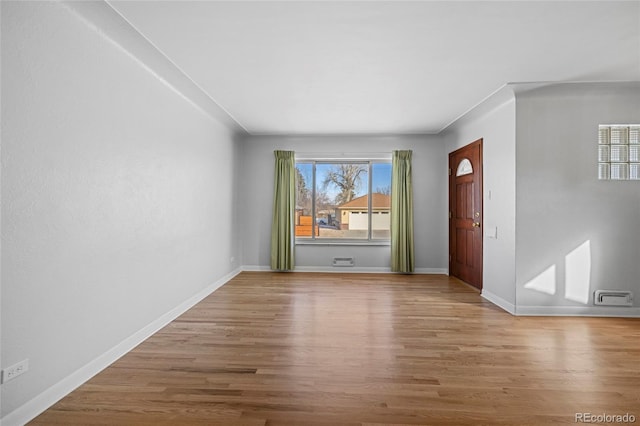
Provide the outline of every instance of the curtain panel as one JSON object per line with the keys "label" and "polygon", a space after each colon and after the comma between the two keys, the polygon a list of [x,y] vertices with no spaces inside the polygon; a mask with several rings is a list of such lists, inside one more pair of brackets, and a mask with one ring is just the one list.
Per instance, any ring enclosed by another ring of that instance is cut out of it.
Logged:
{"label": "curtain panel", "polygon": [[292,151],[274,151],[275,161],[274,195],[273,200],[273,213],[271,235],[271,269],[281,271],[293,270],[294,266],[294,254],[295,242],[294,227],[295,205],[295,153]]}
{"label": "curtain panel", "polygon": [[414,253],[413,208],[412,171],[412,150],[393,151],[392,158],[391,222],[391,268],[392,272],[410,273],[414,271],[415,264]]}

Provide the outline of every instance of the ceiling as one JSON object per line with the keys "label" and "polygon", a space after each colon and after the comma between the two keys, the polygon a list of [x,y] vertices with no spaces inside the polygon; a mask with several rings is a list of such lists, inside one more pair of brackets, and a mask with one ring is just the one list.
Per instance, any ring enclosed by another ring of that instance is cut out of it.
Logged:
{"label": "ceiling", "polygon": [[640,1],[552,1],[467,1],[342,1],[234,2],[206,1],[112,1],[107,2],[250,134],[392,134],[437,133],[507,83],[522,82],[599,81],[640,81]]}

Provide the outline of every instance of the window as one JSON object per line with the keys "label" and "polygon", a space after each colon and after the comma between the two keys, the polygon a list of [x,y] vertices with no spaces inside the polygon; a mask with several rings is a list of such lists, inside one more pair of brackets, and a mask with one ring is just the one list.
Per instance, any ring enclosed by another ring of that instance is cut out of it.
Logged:
{"label": "window", "polygon": [[640,125],[599,125],[598,160],[598,175],[600,180],[640,180]]}
{"label": "window", "polygon": [[461,176],[474,173],[473,172],[473,168],[471,163],[469,159],[465,158],[463,158],[459,164],[456,172],[456,176]]}
{"label": "window", "polygon": [[310,242],[337,243],[350,241],[363,243],[389,241],[390,236],[391,172],[391,164],[389,160],[353,160],[349,161],[298,159],[296,163],[296,201],[295,232],[296,242]]}

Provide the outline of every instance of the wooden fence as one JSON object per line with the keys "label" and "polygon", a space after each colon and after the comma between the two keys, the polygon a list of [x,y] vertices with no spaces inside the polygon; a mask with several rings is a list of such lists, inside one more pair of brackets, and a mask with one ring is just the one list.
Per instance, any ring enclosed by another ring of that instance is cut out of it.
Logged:
{"label": "wooden fence", "polygon": [[[298,222],[295,226],[295,237],[312,237],[312,230],[313,218],[310,216],[298,216]],[[319,228],[316,224],[315,231],[315,235],[319,237]]]}

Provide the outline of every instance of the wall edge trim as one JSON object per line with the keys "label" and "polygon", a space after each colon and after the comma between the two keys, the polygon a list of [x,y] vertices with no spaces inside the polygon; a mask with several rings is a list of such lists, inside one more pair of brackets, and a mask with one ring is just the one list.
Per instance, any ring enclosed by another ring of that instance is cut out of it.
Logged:
{"label": "wall edge trim", "polygon": [[241,272],[241,268],[237,268],[206,287],[174,308],[164,314],[85,365],[72,373],[0,419],[0,424],[7,426],[18,426],[23,425],[32,420],[54,404],[117,360],[198,303],[203,299],[225,284]]}
{"label": "wall edge trim", "polygon": [[553,316],[598,317],[640,318],[640,307],[607,307],[585,306],[516,306],[515,316]]}
{"label": "wall edge trim", "polygon": [[[390,267],[344,267],[322,266],[298,266],[291,272],[307,272],[330,273],[375,273],[390,274],[392,273]],[[413,274],[433,274],[448,275],[448,268],[416,268]],[[250,272],[271,271],[270,266],[258,265],[243,265],[241,270]]]}
{"label": "wall edge trim", "polygon": [[482,289],[481,296],[486,300],[497,306],[512,315],[515,315],[516,311],[516,306],[499,296],[485,289]]}

